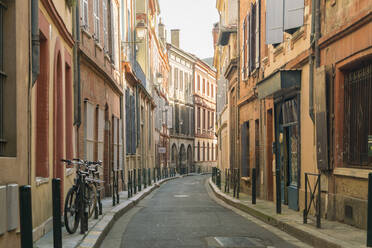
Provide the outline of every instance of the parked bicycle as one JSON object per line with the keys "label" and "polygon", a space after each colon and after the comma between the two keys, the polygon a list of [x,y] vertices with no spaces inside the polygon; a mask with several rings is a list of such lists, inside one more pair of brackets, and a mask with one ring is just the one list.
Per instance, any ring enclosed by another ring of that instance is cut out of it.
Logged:
{"label": "parked bicycle", "polygon": [[97,186],[102,182],[98,179],[95,179],[98,170],[98,166],[101,166],[102,162],[101,161],[95,162],[84,161],[79,159],[69,160],[60,160],[69,165],[76,165],[76,177],[74,181],[74,185],[70,189],[67,194],[65,201],[64,214],[64,218],[66,230],[71,234],[75,233],[86,209],[84,209],[84,204],[87,209],[88,214],[88,218],[92,216],[95,210],[97,203]]}

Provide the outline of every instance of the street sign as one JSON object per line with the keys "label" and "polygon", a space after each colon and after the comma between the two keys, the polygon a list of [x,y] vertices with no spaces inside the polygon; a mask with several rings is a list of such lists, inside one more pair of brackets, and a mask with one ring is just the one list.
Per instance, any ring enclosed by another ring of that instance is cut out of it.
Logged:
{"label": "street sign", "polygon": [[372,157],[372,135],[369,135],[368,138],[368,156],[371,157]]}
{"label": "street sign", "polygon": [[160,147],[159,146],[158,151],[160,154],[165,154],[166,152],[166,148],[164,147]]}

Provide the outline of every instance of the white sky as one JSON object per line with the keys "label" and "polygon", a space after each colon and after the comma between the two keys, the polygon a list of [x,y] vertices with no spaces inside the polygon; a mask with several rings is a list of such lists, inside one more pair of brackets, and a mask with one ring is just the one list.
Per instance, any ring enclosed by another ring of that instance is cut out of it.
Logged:
{"label": "white sky", "polygon": [[162,22],[166,25],[168,42],[170,42],[171,33],[170,32],[171,29],[180,29],[180,48],[188,52],[193,54],[202,59],[210,57],[213,57],[213,41],[212,32],[213,24],[219,21],[219,16],[216,7],[216,0],[159,0]]}

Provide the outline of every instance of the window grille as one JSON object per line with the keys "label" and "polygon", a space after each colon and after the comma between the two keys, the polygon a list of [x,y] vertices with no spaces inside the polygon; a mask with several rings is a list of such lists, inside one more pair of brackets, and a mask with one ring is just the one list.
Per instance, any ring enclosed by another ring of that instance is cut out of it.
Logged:
{"label": "window grille", "polygon": [[344,79],[344,98],[345,102],[344,115],[344,135],[345,133],[344,142],[344,158],[348,164],[360,166],[372,166],[372,157],[368,157],[368,135],[372,135],[372,99],[370,95],[372,91],[372,63],[370,63],[346,73]]}

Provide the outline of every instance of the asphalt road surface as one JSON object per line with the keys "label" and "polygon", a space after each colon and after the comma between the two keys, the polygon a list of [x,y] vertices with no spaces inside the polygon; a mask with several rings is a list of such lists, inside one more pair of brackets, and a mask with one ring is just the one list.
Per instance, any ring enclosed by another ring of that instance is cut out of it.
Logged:
{"label": "asphalt road surface", "polygon": [[101,247],[108,248],[114,247],[137,248],[197,248],[204,247],[208,248],[221,247],[270,248],[306,246],[297,240],[278,230],[262,223],[252,217],[246,217],[216,202],[209,189],[206,185],[207,176],[190,176],[179,179],[172,180],[164,184],[143,200],[135,207],[117,221],[103,242]]}

